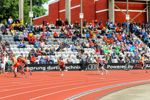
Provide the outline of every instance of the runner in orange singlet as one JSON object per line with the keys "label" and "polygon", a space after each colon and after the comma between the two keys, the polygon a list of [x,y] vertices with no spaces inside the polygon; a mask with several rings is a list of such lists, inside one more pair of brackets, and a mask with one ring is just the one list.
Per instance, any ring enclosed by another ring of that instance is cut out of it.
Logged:
{"label": "runner in orange singlet", "polygon": [[20,65],[20,62],[16,60],[18,59],[14,56],[16,55],[13,55],[12,59],[13,63],[12,68],[14,75],[14,77],[17,77],[17,69]]}

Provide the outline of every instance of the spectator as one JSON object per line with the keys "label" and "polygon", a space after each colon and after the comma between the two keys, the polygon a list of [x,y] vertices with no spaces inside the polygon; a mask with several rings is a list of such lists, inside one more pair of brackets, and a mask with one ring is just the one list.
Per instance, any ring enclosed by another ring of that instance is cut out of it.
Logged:
{"label": "spectator", "polygon": [[23,40],[21,43],[20,41],[20,45],[19,43],[18,48],[25,48],[26,46]]}
{"label": "spectator", "polygon": [[46,64],[46,62],[44,58],[44,57],[41,56],[40,61],[39,59],[39,64]]}

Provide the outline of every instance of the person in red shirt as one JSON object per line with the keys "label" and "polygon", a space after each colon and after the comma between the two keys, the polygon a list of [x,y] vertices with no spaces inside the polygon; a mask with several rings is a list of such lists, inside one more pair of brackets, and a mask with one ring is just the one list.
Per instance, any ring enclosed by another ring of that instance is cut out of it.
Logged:
{"label": "person in red shirt", "polygon": [[65,75],[63,73],[65,69],[65,64],[62,58],[60,57],[58,60],[58,64],[60,68],[61,76]]}
{"label": "person in red shirt", "polygon": [[[14,77],[17,77],[17,71],[23,75],[24,75],[25,78],[26,76],[26,75],[24,71],[24,67],[25,68],[27,69],[27,65],[25,59],[21,56],[17,58],[13,55],[12,59],[13,63],[12,69],[14,74]],[[30,74],[31,76],[31,71]]]}
{"label": "person in red shirt", "polygon": [[17,71],[21,69],[19,68],[22,64],[20,58],[17,59],[14,54],[12,58],[13,64],[12,68],[14,75],[14,77],[17,77]]}
{"label": "person in red shirt", "polygon": [[57,32],[54,32],[53,36],[54,38],[58,38],[59,37]]}
{"label": "person in red shirt", "polygon": [[36,61],[36,58],[33,54],[30,59],[30,61],[33,65]]}

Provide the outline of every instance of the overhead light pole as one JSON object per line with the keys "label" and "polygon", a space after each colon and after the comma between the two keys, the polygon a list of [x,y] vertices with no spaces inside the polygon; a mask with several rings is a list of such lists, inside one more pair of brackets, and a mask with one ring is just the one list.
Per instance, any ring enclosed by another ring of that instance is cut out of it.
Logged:
{"label": "overhead light pole", "polygon": [[81,36],[83,33],[83,20],[84,16],[83,11],[83,0],[80,0],[80,15],[81,23],[80,21],[81,32]]}
{"label": "overhead light pole", "polygon": [[127,32],[130,37],[129,23],[130,18],[129,13],[129,2],[130,1],[126,0],[126,14],[127,26]]}
{"label": "overhead light pole", "polygon": [[22,21],[24,20],[24,0],[19,0],[19,20]]}
{"label": "overhead light pole", "polygon": [[[66,8],[65,6],[66,12],[66,19],[70,25],[71,23],[71,8],[70,10],[71,4],[71,0],[64,0],[66,1],[65,4]],[[58,2],[59,2],[59,1],[58,0]]]}
{"label": "overhead light pole", "polygon": [[147,17],[147,23],[149,23],[149,12],[150,8],[149,7],[149,3],[150,1],[146,1],[147,11],[146,10],[147,15],[146,13]]}
{"label": "overhead light pole", "polygon": [[30,0],[30,9],[29,13],[30,21],[30,25],[32,25],[33,12],[32,9],[32,0]]}

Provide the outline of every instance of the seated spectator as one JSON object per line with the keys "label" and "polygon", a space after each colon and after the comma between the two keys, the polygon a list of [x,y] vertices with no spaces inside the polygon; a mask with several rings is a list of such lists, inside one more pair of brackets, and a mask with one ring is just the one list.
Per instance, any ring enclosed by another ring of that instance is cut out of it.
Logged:
{"label": "seated spectator", "polygon": [[41,55],[46,55],[46,53],[42,47],[41,50]]}
{"label": "seated spectator", "polygon": [[36,40],[34,44],[35,49],[36,48],[40,48],[40,41]]}
{"label": "seated spectator", "polygon": [[50,55],[50,51],[47,49],[49,48],[45,49],[45,51],[46,55]]}
{"label": "seated spectator", "polygon": [[58,38],[59,36],[57,32],[54,32],[53,36],[54,38]]}
{"label": "seated spectator", "polygon": [[42,41],[46,40],[46,34],[47,33],[43,32],[40,38],[40,41]]}
{"label": "seated spectator", "polygon": [[75,35],[72,36],[72,40],[74,43],[77,39],[77,36]]}
{"label": "seated spectator", "polygon": [[43,48],[45,46],[45,42],[43,41],[41,41],[40,46],[40,48]]}
{"label": "seated spectator", "polygon": [[50,60],[48,56],[45,56],[45,59],[44,57],[46,64],[49,64],[49,60]]}
{"label": "seated spectator", "polygon": [[36,53],[38,56],[41,55],[42,55],[42,53],[40,49],[38,49],[37,48]]}
{"label": "seated spectator", "polygon": [[54,59],[55,58],[50,57],[49,60],[50,65],[51,64],[55,64]]}
{"label": "seated spectator", "polygon": [[24,31],[23,34],[25,42],[26,41],[28,41],[28,32]]}
{"label": "seated spectator", "polygon": [[36,62],[36,58],[33,54],[30,59],[30,62],[31,64],[35,64]]}
{"label": "seated spectator", "polygon": [[46,39],[48,40],[50,36],[50,32],[48,30],[46,33]]}
{"label": "seated spectator", "polygon": [[34,37],[33,33],[29,33],[28,35],[28,39],[30,44],[34,44],[36,40],[35,35]]}
{"label": "seated spectator", "polygon": [[21,43],[20,41],[20,45],[19,43],[18,48],[25,48],[26,46],[23,40]]}
{"label": "seated spectator", "polygon": [[50,51],[50,55],[55,55],[54,50],[55,49],[50,49],[49,53]]}
{"label": "seated spectator", "polygon": [[90,38],[90,36],[89,32],[86,32],[86,33],[85,37],[88,38]]}
{"label": "seated spectator", "polygon": [[14,37],[14,41],[16,42],[17,41],[21,41],[19,39],[19,35],[17,33]]}
{"label": "seated spectator", "polygon": [[46,62],[44,58],[45,57],[41,57],[39,61],[39,64],[46,64]]}
{"label": "seated spectator", "polygon": [[9,42],[7,41],[5,41],[5,46],[10,46]]}

